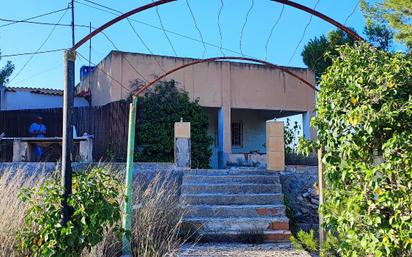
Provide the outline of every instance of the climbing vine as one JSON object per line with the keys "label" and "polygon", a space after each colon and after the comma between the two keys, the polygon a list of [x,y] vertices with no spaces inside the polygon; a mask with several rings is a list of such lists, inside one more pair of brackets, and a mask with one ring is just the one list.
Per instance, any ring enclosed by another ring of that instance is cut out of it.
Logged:
{"label": "climbing vine", "polygon": [[328,232],[335,249],[341,256],[412,256],[412,60],[401,53],[392,54],[375,49],[364,43],[360,43],[353,47],[345,46],[338,48],[340,55],[321,78],[317,115],[311,122],[318,132],[317,142],[300,142],[306,145],[306,151],[323,145],[323,162],[325,166],[324,176],[326,189],[324,195],[325,201],[321,209],[324,219],[324,226]]}

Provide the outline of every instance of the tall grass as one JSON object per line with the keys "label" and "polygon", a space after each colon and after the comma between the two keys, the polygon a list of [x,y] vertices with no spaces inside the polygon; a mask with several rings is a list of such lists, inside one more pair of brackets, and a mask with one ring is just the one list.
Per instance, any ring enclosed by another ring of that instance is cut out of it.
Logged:
{"label": "tall grass", "polygon": [[[176,256],[180,247],[190,235],[181,236],[181,230],[183,217],[186,213],[186,209],[179,201],[179,196],[180,192],[179,183],[170,175],[158,173],[158,175],[148,183],[144,183],[140,180],[136,180],[134,184],[134,206],[131,237],[133,256],[155,257],[166,256]],[[17,243],[16,238],[16,233],[23,224],[25,212],[28,207],[18,199],[18,195],[21,188],[27,188],[40,187],[46,179],[50,178],[53,173],[39,169],[27,170],[27,166],[9,168],[0,174],[0,256],[5,256],[16,257],[20,256],[16,250]],[[105,232],[105,237],[103,241],[89,251],[84,251],[81,257],[119,257],[121,254],[121,242],[118,236],[110,229]],[[113,170],[114,175],[120,171]]]}
{"label": "tall grass", "polygon": [[51,176],[52,172],[47,172],[43,169],[27,169],[27,167],[19,166],[14,166],[5,170],[1,171],[0,178],[0,256],[7,256],[14,257],[19,255],[16,249],[17,245],[16,234],[24,222],[24,217],[27,205],[19,200],[18,196],[21,188],[32,188],[39,187],[43,184],[45,180]]}

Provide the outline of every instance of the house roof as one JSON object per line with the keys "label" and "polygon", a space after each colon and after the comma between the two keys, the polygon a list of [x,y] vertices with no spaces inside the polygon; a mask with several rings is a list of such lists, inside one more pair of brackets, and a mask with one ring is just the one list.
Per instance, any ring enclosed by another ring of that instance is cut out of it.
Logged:
{"label": "house roof", "polygon": [[12,92],[28,92],[38,94],[52,95],[61,96],[63,95],[64,91],[59,89],[43,88],[24,87],[6,87],[6,90]]}

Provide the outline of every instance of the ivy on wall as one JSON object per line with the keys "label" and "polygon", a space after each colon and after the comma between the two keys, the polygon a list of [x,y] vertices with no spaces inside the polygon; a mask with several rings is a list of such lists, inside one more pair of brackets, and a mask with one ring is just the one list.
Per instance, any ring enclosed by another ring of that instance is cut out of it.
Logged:
{"label": "ivy on wall", "polygon": [[174,157],[174,123],[182,120],[191,123],[192,168],[209,168],[209,160],[212,154],[210,146],[212,143],[212,139],[207,133],[208,123],[208,119],[207,115],[198,102],[198,100],[191,101],[187,92],[181,91],[176,87],[176,81],[172,80],[158,83],[154,89],[138,99],[139,106],[136,136],[139,150],[136,155],[137,161],[152,162],[172,162]]}
{"label": "ivy on wall", "polygon": [[306,144],[306,150],[324,146],[323,161],[325,168],[325,201],[321,209],[324,219],[324,226],[328,232],[336,252],[343,256],[412,256],[412,60],[401,53],[392,54],[375,49],[364,43],[360,43],[353,47],[345,46],[339,48],[340,55],[321,78],[317,115],[311,122],[318,132],[317,142],[308,143],[302,139],[301,143]]}

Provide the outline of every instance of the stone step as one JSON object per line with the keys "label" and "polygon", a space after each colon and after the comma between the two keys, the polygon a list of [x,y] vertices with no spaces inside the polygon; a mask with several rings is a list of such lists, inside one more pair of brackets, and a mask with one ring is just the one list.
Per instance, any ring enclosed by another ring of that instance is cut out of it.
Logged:
{"label": "stone step", "polygon": [[232,217],[235,219],[239,217],[272,217],[285,215],[285,209],[284,205],[192,205],[188,207],[188,211],[187,218],[204,217]]}
{"label": "stone step", "polygon": [[198,233],[225,233],[229,232],[236,233],[242,233],[260,231],[268,231],[289,230],[289,220],[284,216],[280,217],[264,217],[250,218],[252,217],[232,218],[185,218],[183,221],[189,223],[198,228]]}
{"label": "stone step", "polygon": [[186,170],[185,175],[196,175],[213,176],[217,176],[238,175],[269,175],[278,176],[279,174],[275,172],[269,172],[266,170],[260,169],[262,170],[256,169],[193,169],[188,171],[187,172]]}
{"label": "stone step", "polygon": [[181,199],[183,204],[196,205],[201,205],[199,204],[208,205],[249,205],[253,204],[258,205],[270,205],[281,204],[283,201],[283,194],[279,193],[252,194],[207,194],[182,194]]}
{"label": "stone step", "polygon": [[281,182],[279,176],[269,175],[236,175],[218,176],[196,175],[184,175],[182,182],[184,184],[193,184],[197,183],[200,184],[204,184],[208,183],[210,184],[214,183],[217,184],[239,184],[237,183],[250,184],[254,183],[261,184],[277,184]]}
{"label": "stone step", "polygon": [[282,188],[280,184],[260,184],[256,183],[250,184],[197,184],[199,183],[194,184],[190,184],[184,183],[181,187],[182,193],[226,193],[230,194],[247,193],[281,193]]}
{"label": "stone step", "polygon": [[[203,233],[202,235],[202,239],[203,241],[222,242],[235,242],[239,241],[242,242],[242,237],[244,237],[239,232],[227,231],[226,232],[214,233]],[[275,231],[263,231],[263,241],[266,243],[285,243],[285,242],[289,243],[291,232],[288,230],[277,230]]]}

